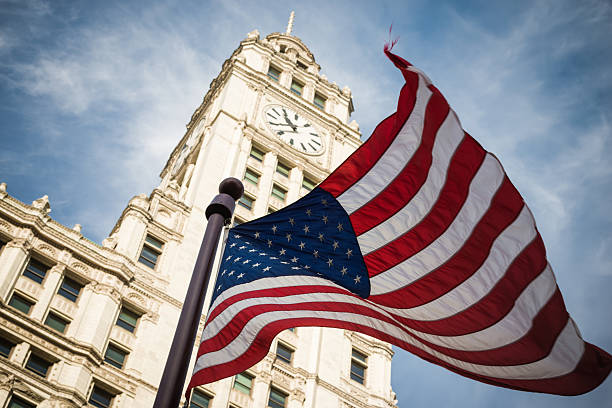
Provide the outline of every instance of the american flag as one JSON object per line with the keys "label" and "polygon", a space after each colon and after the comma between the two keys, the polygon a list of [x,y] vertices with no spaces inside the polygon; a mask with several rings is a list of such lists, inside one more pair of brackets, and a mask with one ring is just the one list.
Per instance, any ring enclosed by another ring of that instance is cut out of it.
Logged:
{"label": "american flag", "polygon": [[584,341],[565,308],[532,214],[496,159],[463,130],[454,112],[426,75],[385,48],[386,54],[401,71],[406,82],[400,93],[397,111],[380,123],[369,139],[318,187],[297,202],[277,212],[230,229],[189,388],[240,373],[266,356],[274,336],[286,328],[301,326],[336,327],[360,332],[389,342],[459,374],[494,385],[523,390],[566,395],[584,394],[602,382],[612,369],[612,357],[604,351]]}

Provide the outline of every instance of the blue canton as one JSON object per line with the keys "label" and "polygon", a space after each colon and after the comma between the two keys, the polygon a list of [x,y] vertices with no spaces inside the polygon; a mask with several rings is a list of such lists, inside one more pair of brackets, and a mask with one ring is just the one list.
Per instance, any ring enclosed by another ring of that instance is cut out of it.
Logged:
{"label": "blue canton", "polygon": [[329,280],[366,299],[370,292],[370,285],[366,268],[355,234],[347,214],[334,197],[323,189],[317,187],[310,193],[298,201],[283,209],[266,216],[230,229],[217,279],[213,300],[223,291],[235,285],[273,276],[318,276]]}

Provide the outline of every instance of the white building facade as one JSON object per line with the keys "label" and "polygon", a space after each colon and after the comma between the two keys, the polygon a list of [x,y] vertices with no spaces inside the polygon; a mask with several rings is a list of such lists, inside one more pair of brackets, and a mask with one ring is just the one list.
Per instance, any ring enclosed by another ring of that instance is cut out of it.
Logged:
{"label": "white building facade", "polygon": [[[44,197],[28,205],[8,195],[6,184],[0,184],[0,407],[152,407],[180,311],[206,225],[205,208],[216,194],[220,180],[230,176],[243,179],[245,194],[236,207],[234,223],[241,223],[284,207],[309,191],[361,144],[358,125],[349,119],[353,109],[350,88],[340,88],[319,74],[320,67],[301,40],[290,34],[290,26],[286,33],[273,33],[262,39],[256,30],[248,34],[224,65],[188,124],[187,129],[161,173],[161,184],[148,195],[141,194],[131,199],[109,236],[100,246],[81,235],[79,225],[68,228],[51,219],[48,198]],[[363,335],[339,329],[301,327],[278,334],[266,358],[242,374],[197,388],[190,407],[233,408],[277,407],[298,408],[395,407],[396,401],[390,383],[392,350],[389,344]]]}

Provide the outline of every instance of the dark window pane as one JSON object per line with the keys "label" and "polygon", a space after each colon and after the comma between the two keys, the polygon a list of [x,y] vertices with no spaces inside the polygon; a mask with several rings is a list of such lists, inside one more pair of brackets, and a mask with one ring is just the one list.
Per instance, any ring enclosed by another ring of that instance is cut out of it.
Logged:
{"label": "dark window pane", "polygon": [[25,271],[24,269],[23,275],[27,277],[40,284],[45,278],[48,267],[32,258],[27,265]]}
{"label": "dark window pane", "polygon": [[245,172],[244,180],[256,185],[257,185],[259,181],[260,175],[251,170],[247,168]]}
{"label": "dark window pane", "polygon": [[56,330],[61,333],[64,333],[67,326],[69,322],[68,321],[53,313],[49,313],[44,323],[46,325]]}
{"label": "dark window pane", "polygon": [[272,66],[270,66],[267,75],[272,79],[278,82],[280,74],[280,70]]}
{"label": "dark window pane", "polygon": [[286,394],[283,393],[271,387],[269,396],[268,407],[277,408],[285,408]]}
{"label": "dark window pane", "polygon": [[126,308],[122,307],[116,323],[119,326],[131,332],[134,332],[139,318],[140,316]]}
{"label": "dark window pane", "polygon": [[286,177],[290,176],[289,175],[290,169],[291,171],[290,167],[280,162],[277,163],[276,172]]}
{"label": "dark window pane", "polygon": [[140,255],[139,261],[152,268],[154,268],[154,267],[157,262],[159,255],[159,253],[150,248],[146,246],[143,246],[142,251]]}
{"label": "dark window pane", "polygon": [[102,389],[96,386],[94,386],[88,402],[92,405],[99,408],[106,408],[110,407],[113,399],[114,395],[109,392]]}
{"label": "dark window pane", "polygon": [[272,188],[272,196],[284,201],[285,200],[287,191],[281,187],[275,184],[274,184]]}
{"label": "dark window pane", "polygon": [[319,94],[317,93],[315,93],[314,102],[314,104],[318,107],[322,109],[324,109],[326,99]]}
{"label": "dark window pane", "polygon": [[310,191],[315,188],[316,183],[309,179],[305,177],[304,176],[302,183],[302,187],[309,191]]}
{"label": "dark window pane", "polygon": [[247,209],[250,210],[252,209],[254,201],[252,198],[245,195],[243,195],[238,202],[238,204]]}
{"label": "dark window pane", "polygon": [[366,363],[367,359],[367,356],[364,354],[357,351],[353,349],[352,352],[352,357],[357,359],[365,363]]}
{"label": "dark window pane", "polygon": [[163,242],[162,242],[155,238],[149,235],[147,235],[145,239],[145,243],[146,242],[157,248],[161,250],[163,246]]}
{"label": "dark window pane", "polygon": [[233,388],[248,395],[251,392],[253,376],[245,373],[241,373],[236,375]]}
{"label": "dark window pane", "polygon": [[262,162],[264,157],[264,153],[262,151],[255,147],[253,147],[251,148],[250,157],[251,157],[260,162]]}
{"label": "dark window pane", "polygon": [[37,355],[32,353],[29,358],[26,364],[26,368],[35,373],[43,377],[46,377],[48,370],[52,363]]}
{"label": "dark window pane", "polygon": [[112,344],[109,344],[106,351],[104,360],[108,363],[118,368],[122,368],[125,361],[125,358],[128,353],[118,348]]}
{"label": "dark window pane", "polygon": [[293,350],[292,350],[285,346],[280,343],[277,344],[276,354],[279,359],[284,362],[288,364],[290,364],[292,359]]}
{"label": "dark window pane", "polygon": [[61,285],[58,291],[58,294],[72,301],[72,302],[76,302],[81,289],[82,289],[82,285],[75,281],[69,278],[65,277],[64,278]]}
{"label": "dark window pane", "polygon": [[195,390],[192,395],[191,400],[189,407],[190,408],[207,408],[209,407],[210,399],[208,396],[199,391]]}
{"label": "dark window pane", "polygon": [[36,405],[30,403],[14,395],[13,394],[7,408],[36,408]]}
{"label": "dark window pane", "polygon": [[0,355],[3,356],[7,358],[9,357],[12,350],[15,345],[16,344],[3,337],[0,337]]}
{"label": "dark window pane", "polygon": [[298,82],[294,80],[295,81],[292,81],[290,90],[294,93],[298,95],[301,95],[303,90],[303,85]]}
{"label": "dark window pane", "polygon": [[21,296],[17,294],[13,294],[9,302],[9,305],[22,312],[26,314],[28,314],[30,310],[33,305],[34,304]]}

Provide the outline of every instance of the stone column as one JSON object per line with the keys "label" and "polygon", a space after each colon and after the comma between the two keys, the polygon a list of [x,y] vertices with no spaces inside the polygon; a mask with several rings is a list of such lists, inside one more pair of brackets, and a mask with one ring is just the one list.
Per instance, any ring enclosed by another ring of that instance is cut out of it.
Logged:
{"label": "stone column", "polygon": [[223,178],[226,178],[232,176],[236,177],[236,164],[237,160],[236,157],[241,144],[241,140],[246,123],[242,121],[238,121],[234,127],[233,132],[231,138],[230,144],[227,150],[226,155],[225,167],[223,171]]}
{"label": "stone column", "polygon": [[7,243],[0,255],[0,299],[5,302],[8,301],[8,295],[15,283],[16,279],[24,268],[28,258],[28,252],[31,247],[31,241],[33,234],[29,229],[25,229],[20,232],[20,236]]}
{"label": "stone column", "polygon": [[79,310],[72,325],[74,326],[73,333],[76,340],[92,345],[101,355],[102,353],[111,329],[115,323],[121,301],[119,292],[114,288],[108,285],[93,281],[83,288],[83,297],[79,303]]}
{"label": "stone column", "polygon": [[55,293],[57,292],[58,286],[61,280],[66,266],[62,264],[57,264],[48,270],[44,282],[43,289],[39,298],[35,305],[34,305],[31,313],[31,317],[39,321],[42,321],[46,311]]}
{"label": "stone column", "polygon": [[263,407],[267,406],[268,399],[268,395],[270,387],[271,378],[270,374],[266,372],[258,373],[253,382],[253,389],[251,393],[251,396],[253,400],[253,407]]}
{"label": "stone column", "polygon": [[241,179],[243,175],[243,169],[245,169],[248,158],[249,157],[252,143],[251,139],[248,135],[242,138],[240,144],[240,148],[236,162],[234,177]]}
{"label": "stone column", "polygon": [[273,181],[273,176],[277,161],[277,155],[272,152],[268,152],[264,157],[262,165],[262,172],[259,187],[259,193],[253,212],[258,217],[267,214],[268,199]]}
{"label": "stone column", "polygon": [[289,177],[287,203],[292,203],[298,199],[300,195],[301,184],[303,175],[303,170],[299,167],[294,167],[291,171]]}
{"label": "stone column", "polygon": [[122,216],[118,230],[116,233],[117,243],[115,250],[125,255],[130,259],[137,260],[148,222],[148,218],[149,201],[146,195],[142,194],[132,198],[129,203],[127,208]]}

